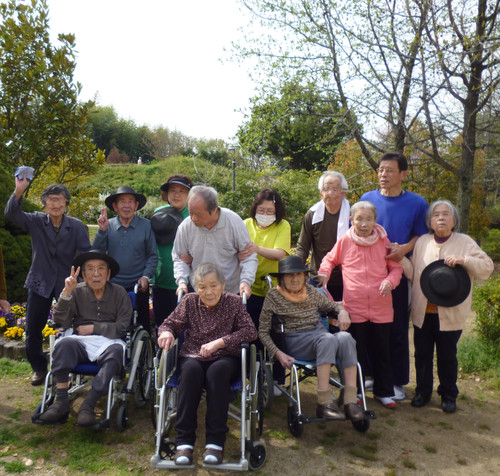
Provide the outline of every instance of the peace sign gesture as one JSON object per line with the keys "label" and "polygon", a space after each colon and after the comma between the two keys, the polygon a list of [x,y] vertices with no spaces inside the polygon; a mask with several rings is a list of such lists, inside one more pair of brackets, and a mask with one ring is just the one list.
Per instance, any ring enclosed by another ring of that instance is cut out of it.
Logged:
{"label": "peace sign gesture", "polygon": [[75,269],[73,265],[71,268],[71,272],[70,276],[65,279],[65,286],[61,294],[66,297],[72,296],[71,295],[73,291],[76,287],[78,283],[77,278],[80,272],[80,268],[79,266],[75,272]]}

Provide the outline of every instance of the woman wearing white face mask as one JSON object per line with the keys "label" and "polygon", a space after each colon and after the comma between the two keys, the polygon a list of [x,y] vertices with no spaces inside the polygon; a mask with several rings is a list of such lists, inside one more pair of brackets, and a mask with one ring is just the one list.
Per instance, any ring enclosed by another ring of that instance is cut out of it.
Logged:
{"label": "woman wearing white face mask", "polygon": [[[250,208],[250,217],[244,221],[249,231],[251,241],[245,250],[239,253],[240,261],[247,258],[251,253],[258,253],[258,266],[254,283],[252,287],[252,293],[247,304],[247,310],[258,330],[259,324],[259,319],[265,296],[268,291],[268,284],[261,278],[278,271],[278,261],[290,254],[291,240],[291,231],[290,224],[284,219],[285,213],[283,202],[279,194],[271,189],[263,189],[256,196]],[[283,372],[280,366],[276,366],[278,373],[274,375],[275,380],[281,380]],[[275,287],[278,282],[274,282]]]}

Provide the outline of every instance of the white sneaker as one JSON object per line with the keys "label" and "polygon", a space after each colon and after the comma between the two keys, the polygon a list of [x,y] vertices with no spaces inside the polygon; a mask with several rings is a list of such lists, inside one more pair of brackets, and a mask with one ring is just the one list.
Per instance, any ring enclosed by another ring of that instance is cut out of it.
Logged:
{"label": "white sneaker", "polygon": [[396,401],[401,401],[405,399],[406,397],[405,391],[403,386],[396,386],[395,384],[394,389],[394,394],[391,398]]}
{"label": "white sneaker", "polygon": [[367,391],[372,392],[373,390],[374,380],[372,379],[366,379],[364,383],[365,391]]}
{"label": "white sneaker", "polygon": [[282,396],[283,394],[280,389],[281,386],[276,382],[274,382],[273,389],[273,394],[275,398],[278,397]]}

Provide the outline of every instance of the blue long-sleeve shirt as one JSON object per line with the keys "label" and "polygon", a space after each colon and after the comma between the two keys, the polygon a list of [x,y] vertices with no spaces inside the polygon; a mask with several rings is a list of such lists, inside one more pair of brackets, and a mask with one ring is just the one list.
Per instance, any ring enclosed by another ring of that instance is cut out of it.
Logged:
{"label": "blue long-sleeve shirt", "polygon": [[128,226],[124,227],[117,216],[109,220],[108,231],[99,230],[94,240],[93,247],[102,251],[106,252],[116,260],[120,267],[120,271],[111,281],[126,288],[130,288],[143,276],[150,278],[154,276],[158,261],[156,242],[151,226],[150,221],[136,215]]}
{"label": "blue long-sleeve shirt", "polygon": [[77,252],[84,253],[91,248],[89,237],[84,224],[78,219],[64,215],[61,224],[59,231],[56,235],[48,214],[39,212],[29,213],[22,210],[22,198],[18,201],[13,193],[6,204],[5,216],[17,224],[31,236],[32,248],[32,263],[25,284],[26,288],[35,292],[46,299],[54,292],[57,298],[64,287],[64,281],[70,274],[72,264]]}

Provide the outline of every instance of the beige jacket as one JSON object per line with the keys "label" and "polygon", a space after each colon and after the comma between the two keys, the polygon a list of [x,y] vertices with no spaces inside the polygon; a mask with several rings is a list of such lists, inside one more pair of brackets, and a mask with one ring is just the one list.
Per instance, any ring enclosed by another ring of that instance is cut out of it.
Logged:
{"label": "beige jacket", "polygon": [[[420,288],[420,277],[425,267],[432,262],[453,255],[466,257],[464,266],[470,277],[473,286],[473,277],[485,280],[491,275],[494,267],[493,261],[476,243],[473,239],[464,234],[452,233],[451,237],[445,242],[441,244],[436,243],[433,234],[421,235],[417,241],[410,261],[406,257],[401,261],[406,277],[413,281],[411,292],[411,312],[413,324],[419,328],[423,325],[427,303],[427,299]],[[471,314],[472,294],[470,291],[468,297],[459,305],[452,307],[437,307],[440,321],[440,330],[444,331],[459,330],[463,329],[466,318]]]}

